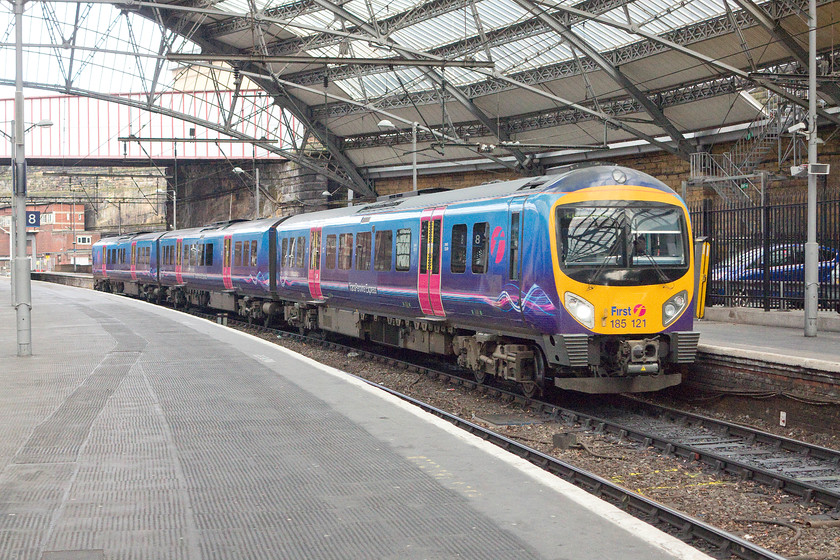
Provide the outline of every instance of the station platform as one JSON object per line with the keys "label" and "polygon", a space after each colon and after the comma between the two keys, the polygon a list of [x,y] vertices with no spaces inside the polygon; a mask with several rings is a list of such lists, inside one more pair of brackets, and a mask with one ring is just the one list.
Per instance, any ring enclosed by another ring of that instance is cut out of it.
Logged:
{"label": "station platform", "polygon": [[0,558],[44,560],[267,558],[403,559],[426,558],[700,559],[709,557],[527,462],[340,371],[316,363],[273,344],[205,320],[127,298],[54,284],[33,282],[32,357],[16,357],[15,313],[11,306],[8,279],[0,278],[0,521]]}
{"label": "station platform", "polygon": [[814,370],[840,374],[840,314],[832,312],[820,312],[816,337],[804,337],[804,315],[801,310],[788,312],[755,310],[740,308],[712,308],[707,310],[705,319],[695,321],[695,329],[701,333],[698,351],[703,352],[773,362],[781,365],[804,366]]}

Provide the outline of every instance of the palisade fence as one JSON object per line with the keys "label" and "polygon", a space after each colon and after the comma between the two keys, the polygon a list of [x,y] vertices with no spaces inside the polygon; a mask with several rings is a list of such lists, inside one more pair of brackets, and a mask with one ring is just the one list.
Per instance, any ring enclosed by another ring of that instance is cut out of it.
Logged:
{"label": "palisade fence", "polygon": [[[807,193],[773,197],[768,194],[768,201],[760,206],[736,204],[718,199],[702,201],[689,206],[694,236],[706,236],[711,244],[711,258],[708,279],[707,305],[745,306],[762,308],[766,310],[800,308],[804,306],[804,250],[807,239]],[[819,309],[840,310],[840,285],[837,278],[840,264],[840,190],[836,186],[832,189],[818,188],[817,227],[817,241],[819,245]]]}

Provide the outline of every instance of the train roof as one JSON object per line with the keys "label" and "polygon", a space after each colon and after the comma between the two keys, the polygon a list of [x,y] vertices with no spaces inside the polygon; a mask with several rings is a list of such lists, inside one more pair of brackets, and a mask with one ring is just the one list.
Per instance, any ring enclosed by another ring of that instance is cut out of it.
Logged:
{"label": "train roof", "polygon": [[101,245],[117,243],[125,243],[131,241],[153,241],[163,236],[166,232],[137,232],[124,234],[102,238],[93,245]]}
{"label": "train roof", "polygon": [[313,220],[364,215],[379,212],[390,212],[443,206],[475,200],[481,200],[514,195],[519,192],[523,195],[546,192],[570,192],[586,187],[622,184],[645,186],[674,193],[669,187],[657,179],[645,173],[625,167],[613,165],[598,165],[560,171],[556,174],[487,183],[462,189],[409,192],[380,197],[376,202],[291,216],[283,225],[293,225],[299,222],[309,222]]}
{"label": "train roof", "polygon": [[[622,166],[598,164],[558,171],[557,173],[535,177],[527,177],[506,181],[496,181],[462,189],[446,190],[436,189],[383,196],[374,202],[284,217],[274,217],[255,220],[235,220],[194,228],[155,233],[129,234],[116,238],[121,240],[136,239],[169,239],[177,237],[202,237],[210,233],[232,233],[263,232],[281,223],[285,225],[309,224],[313,221],[355,216],[363,216],[379,212],[394,212],[452,205],[452,204],[510,196],[520,193],[524,196],[536,193],[555,193],[570,192],[589,187],[622,184],[644,186],[675,194],[673,190],[657,179],[643,172]],[[113,243],[115,238],[106,238],[97,243]]]}
{"label": "train roof", "polygon": [[180,229],[167,232],[160,238],[165,239],[187,237],[202,237],[209,234],[260,232],[264,231],[283,221],[285,218],[274,217],[255,220],[233,220],[224,222],[220,222],[200,227],[185,229]]}

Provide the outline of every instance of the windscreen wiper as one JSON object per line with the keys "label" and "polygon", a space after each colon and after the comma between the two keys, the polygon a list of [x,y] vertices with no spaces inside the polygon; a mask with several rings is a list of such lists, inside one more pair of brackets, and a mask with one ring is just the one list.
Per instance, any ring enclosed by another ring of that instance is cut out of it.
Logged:
{"label": "windscreen wiper", "polygon": [[603,261],[596,270],[592,277],[590,279],[589,283],[595,283],[605,268],[611,257],[615,256],[619,247],[623,244],[621,235],[618,235],[615,242],[606,256],[605,256]]}
{"label": "windscreen wiper", "polygon": [[637,256],[643,256],[647,257],[648,261],[652,264],[654,269],[661,280],[666,283],[669,281],[669,278],[664,272],[660,265],[645,251],[639,255],[633,255],[633,261],[635,262]]}

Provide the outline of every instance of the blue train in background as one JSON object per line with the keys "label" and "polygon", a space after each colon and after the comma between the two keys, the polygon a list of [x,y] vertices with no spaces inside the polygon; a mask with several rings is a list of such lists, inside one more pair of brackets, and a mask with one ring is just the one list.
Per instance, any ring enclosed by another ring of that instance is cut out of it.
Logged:
{"label": "blue train in background", "polygon": [[104,238],[93,247],[93,270],[97,289],[168,302],[177,307],[200,306],[226,311],[257,321],[282,322],[305,331],[328,331],[422,352],[453,356],[482,383],[495,376],[519,384],[526,395],[538,395],[550,386],[590,393],[655,391],[682,381],[674,365],[694,362],[699,335],[694,329],[694,256],[687,208],[674,191],[653,177],[628,168],[604,165],[573,170],[561,174],[493,183],[451,191],[382,197],[376,202],[288,217],[222,223],[200,228]]}

